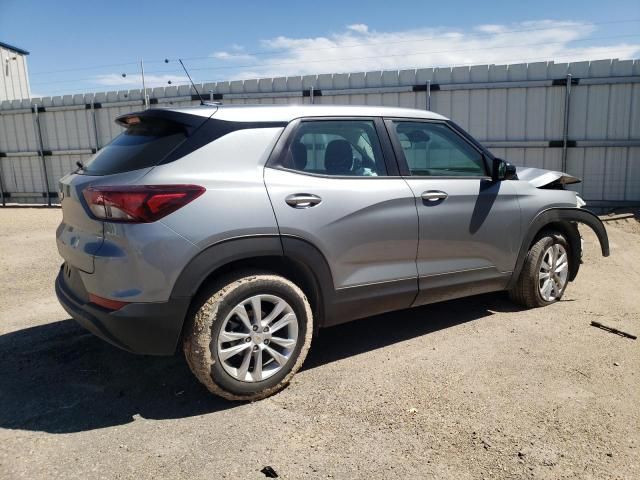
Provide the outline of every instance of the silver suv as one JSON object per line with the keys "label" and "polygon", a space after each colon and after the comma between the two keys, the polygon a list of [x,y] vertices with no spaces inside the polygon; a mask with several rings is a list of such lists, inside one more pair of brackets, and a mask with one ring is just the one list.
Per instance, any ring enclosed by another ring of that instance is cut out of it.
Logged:
{"label": "silver suv", "polygon": [[580,180],[559,172],[517,168],[497,158],[450,120],[432,112],[397,108],[346,106],[229,106],[207,105],[192,108],[156,109],[124,115],[116,120],[126,130],[60,183],[63,220],[57,231],[57,245],[64,262],[55,284],[58,299],[71,316],[96,335],[123,349],[140,354],[171,355],[181,343],[191,370],[210,391],[229,399],[256,400],[282,389],[301,366],[317,329],[377,314],[481,293],[505,290],[521,305],[538,308],[558,301],[579,270],[582,248],[576,222],[582,222],[596,231],[603,255],[609,255],[607,232],[597,217],[583,208],[581,199],[563,186]]}

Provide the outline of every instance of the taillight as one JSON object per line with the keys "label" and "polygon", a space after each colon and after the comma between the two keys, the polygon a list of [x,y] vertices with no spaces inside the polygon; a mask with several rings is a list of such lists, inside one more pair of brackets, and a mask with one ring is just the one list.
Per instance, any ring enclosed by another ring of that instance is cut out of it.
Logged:
{"label": "taillight", "polygon": [[186,205],[204,193],[206,188],[195,185],[148,185],[146,186],[100,186],[90,187],[84,190],[83,194],[89,208],[95,217],[99,219],[114,222],[147,223],[154,222]]}
{"label": "taillight", "polygon": [[89,294],[89,299],[90,303],[92,303],[108,310],[114,310],[112,311],[118,310],[128,304],[128,302],[125,302],[107,299],[93,294]]}

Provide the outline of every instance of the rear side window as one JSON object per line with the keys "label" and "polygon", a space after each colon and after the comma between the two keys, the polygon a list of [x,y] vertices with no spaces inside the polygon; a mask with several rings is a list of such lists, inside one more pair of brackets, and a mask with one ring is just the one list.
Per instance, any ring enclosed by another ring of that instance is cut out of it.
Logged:
{"label": "rear side window", "polygon": [[387,174],[380,144],[373,121],[365,120],[319,120],[302,122],[294,135],[282,165],[290,169],[316,174],[338,176],[382,176]]}
{"label": "rear side window", "polygon": [[120,173],[154,166],[160,163],[166,156],[186,139],[187,135],[185,127],[181,124],[164,119],[149,117],[133,117],[127,129],[101,150],[83,166],[82,173],[90,175],[106,175]]}

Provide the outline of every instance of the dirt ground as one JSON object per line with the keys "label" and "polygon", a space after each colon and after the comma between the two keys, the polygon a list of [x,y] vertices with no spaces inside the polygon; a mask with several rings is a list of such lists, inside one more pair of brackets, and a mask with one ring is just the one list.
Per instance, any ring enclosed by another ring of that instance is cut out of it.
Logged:
{"label": "dirt ground", "polygon": [[585,231],[585,264],[560,303],[543,309],[521,311],[500,294],[485,295],[367,319],[323,331],[313,346],[304,368],[284,392],[254,404],[234,404],[209,396],[191,375],[181,356],[170,358],[139,357],[117,350],[78,327],[56,302],[53,283],[59,264],[54,238],[61,210],[13,208],[0,211],[0,478],[119,478],[266,479],[261,470],[268,465],[283,479],[316,478],[440,478],[463,479],[497,478],[576,479],[640,478],[640,343],[590,326],[592,320],[640,335],[640,223],[632,216],[605,216],[611,243],[612,257],[601,258],[594,234]]}

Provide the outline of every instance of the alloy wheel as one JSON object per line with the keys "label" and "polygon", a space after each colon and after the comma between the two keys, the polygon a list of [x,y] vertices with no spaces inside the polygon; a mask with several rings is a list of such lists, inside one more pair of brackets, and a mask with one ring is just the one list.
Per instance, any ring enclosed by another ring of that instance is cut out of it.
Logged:
{"label": "alloy wheel", "polygon": [[551,302],[560,298],[567,282],[568,274],[568,256],[564,246],[558,243],[555,243],[548,248],[544,252],[538,275],[538,286],[541,297],[547,302]]}
{"label": "alloy wheel", "polygon": [[214,341],[218,357],[225,371],[235,379],[244,382],[259,382],[276,374],[287,364],[298,342],[298,321],[292,307],[283,299],[276,295],[254,295],[237,304],[225,318],[218,336]]}

